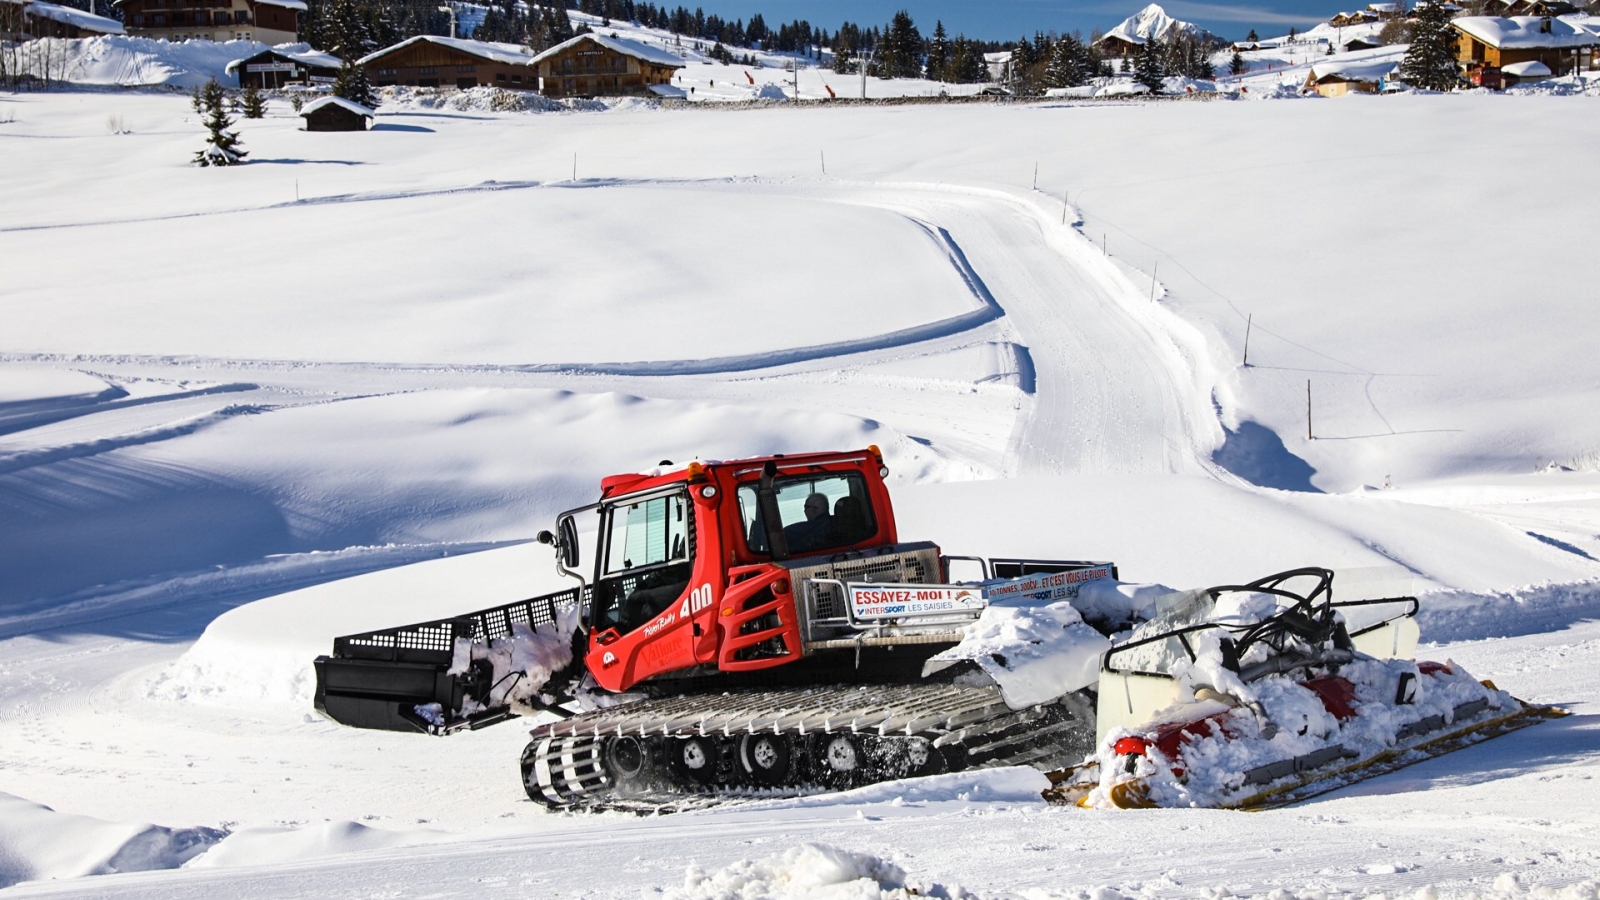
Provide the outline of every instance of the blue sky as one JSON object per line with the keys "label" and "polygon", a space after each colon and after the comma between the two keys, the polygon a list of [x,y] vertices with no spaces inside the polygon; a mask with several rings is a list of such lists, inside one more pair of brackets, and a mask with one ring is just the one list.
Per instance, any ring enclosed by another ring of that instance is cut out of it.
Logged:
{"label": "blue sky", "polygon": [[[864,25],[886,23],[896,10],[906,9],[924,35],[931,33],[936,20],[942,20],[950,33],[995,40],[1012,40],[1038,30],[1069,31],[1076,28],[1087,34],[1097,27],[1104,31],[1142,8],[1148,0],[935,0],[665,0],[670,8],[681,3],[692,10],[697,6],[728,19],[746,19],[759,11],[771,25],[801,18],[831,31],[846,19]],[[1171,16],[1196,23],[1228,38],[1242,38],[1253,27],[1263,36],[1286,33],[1290,25],[1303,29],[1341,11],[1337,5],[1304,0],[1240,0],[1218,3],[1189,0],[1158,0]],[[1367,0],[1343,0],[1346,8],[1364,7]]]}

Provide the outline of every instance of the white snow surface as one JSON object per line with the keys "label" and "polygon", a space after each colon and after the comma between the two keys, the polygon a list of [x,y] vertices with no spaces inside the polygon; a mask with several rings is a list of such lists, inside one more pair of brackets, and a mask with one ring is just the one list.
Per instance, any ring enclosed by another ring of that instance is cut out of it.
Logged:
{"label": "white snow surface", "polygon": [[[204,131],[178,91],[0,93],[0,259],[0,734],[0,872],[15,897],[543,896],[774,895],[804,889],[874,896],[938,884],[979,897],[1594,900],[1600,863],[1593,719],[1600,690],[1600,375],[1589,249],[1600,125],[1591,95],[1406,95],[1356,102],[1025,104],[685,111],[635,106],[548,115],[413,105],[383,110],[365,135],[305,134],[286,102],[239,126],[250,160],[227,171],[189,168]],[[435,618],[570,586],[530,537],[560,510],[590,501],[601,476],[690,459],[869,445],[885,449],[901,534],[957,553],[1114,560],[1127,580],[1186,587],[1243,581],[1294,565],[1405,566],[1424,593],[1422,656],[1453,660],[1516,696],[1570,707],[1575,714],[1285,810],[1245,816],[1196,809],[1118,815],[1044,807],[1032,770],[972,772],[662,818],[549,815],[524,799],[515,765],[527,732],[511,724],[446,738],[340,729],[310,712],[310,661],[335,635]],[[73,43],[74,81],[189,86],[261,45],[167,46],[108,37]],[[1316,52],[1258,50],[1243,98],[1304,80]],[[741,69],[697,62],[680,75],[697,100],[749,96]],[[1561,172],[1562,191],[1507,189],[1505,160],[1534,158]],[[801,96],[857,90],[856,81],[803,68]],[[1461,221],[1493,229],[1493,249],[1462,252]],[[175,67],[179,50],[216,59]],[[1440,146],[1473,145],[1439,165]]]}

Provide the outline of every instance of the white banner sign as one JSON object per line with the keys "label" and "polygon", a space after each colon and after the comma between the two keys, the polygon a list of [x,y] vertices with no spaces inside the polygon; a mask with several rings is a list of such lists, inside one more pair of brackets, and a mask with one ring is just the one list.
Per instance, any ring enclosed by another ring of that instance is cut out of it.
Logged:
{"label": "white banner sign", "polygon": [[325,76],[311,75],[308,80],[313,83],[320,83],[333,84],[337,82],[337,78],[332,76]]}
{"label": "white banner sign", "polygon": [[873,620],[980,611],[987,605],[979,588],[916,585],[878,584],[869,585],[850,584],[848,589],[853,618]]}
{"label": "white banner sign", "polygon": [[284,63],[265,63],[261,64],[250,64],[246,66],[246,71],[254,73],[279,72],[283,72],[292,73],[296,71],[296,67],[292,64]]}
{"label": "white banner sign", "polygon": [[983,591],[986,599],[991,601],[1012,600],[1024,598],[1041,601],[1051,601],[1076,597],[1082,585],[1087,582],[1112,578],[1112,566],[1105,565],[1055,573],[1042,573],[985,585]]}

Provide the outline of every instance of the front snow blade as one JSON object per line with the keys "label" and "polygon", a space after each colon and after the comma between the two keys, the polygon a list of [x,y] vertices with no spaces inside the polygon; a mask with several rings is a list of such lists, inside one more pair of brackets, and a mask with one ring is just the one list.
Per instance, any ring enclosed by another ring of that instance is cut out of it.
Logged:
{"label": "front snow blade", "polygon": [[[579,588],[490,608],[446,619],[336,638],[332,654],[315,659],[317,682],[313,706],[320,713],[341,724],[372,729],[443,734],[490,725],[517,715],[505,699],[510,690],[495,678],[493,666],[481,658],[456,669],[457,660],[470,660],[472,654],[458,652],[511,636],[516,623],[540,630],[556,627],[558,608],[586,601]],[[582,667],[582,640],[575,634],[572,672]],[[559,673],[548,682],[553,689],[565,682],[566,673]]]}

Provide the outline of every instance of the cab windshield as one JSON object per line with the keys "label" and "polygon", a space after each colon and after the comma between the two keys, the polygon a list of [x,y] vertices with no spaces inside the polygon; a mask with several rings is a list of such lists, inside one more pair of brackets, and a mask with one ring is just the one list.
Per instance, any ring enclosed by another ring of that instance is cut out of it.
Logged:
{"label": "cab windshield", "polygon": [[[774,483],[781,528],[790,556],[803,556],[854,545],[873,536],[877,531],[865,478],[858,472],[836,472],[778,477]],[[754,554],[770,554],[767,530],[761,513],[755,481],[738,486],[737,495],[748,549]]]}

